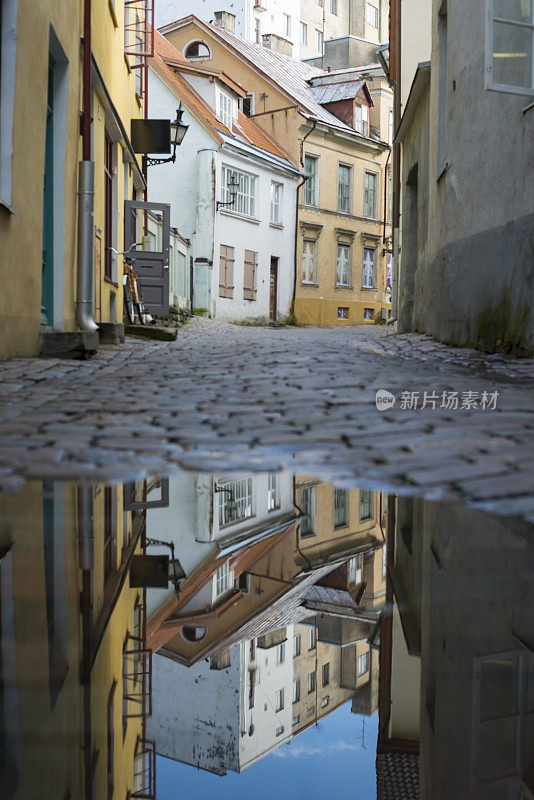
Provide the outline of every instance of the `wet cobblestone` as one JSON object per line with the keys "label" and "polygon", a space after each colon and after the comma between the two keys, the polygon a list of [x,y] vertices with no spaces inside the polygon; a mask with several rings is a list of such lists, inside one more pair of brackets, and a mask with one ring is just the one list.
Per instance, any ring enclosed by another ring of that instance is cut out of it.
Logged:
{"label": "wet cobblestone", "polygon": [[[129,340],[123,347],[103,349],[91,362],[21,359],[0,363],[0,487],[10,490],[28,477],[113,480],[180,467],[216,470],[267,469],[287,465],[296,471],[346,483],[424,495],[436,499],[466,499],[486,509],[516,513],[534,521],[534,478],[531,467],[534,444],[534,361],[447,347],[419,334],[396,335],[391,329],[377,326],[336,328],[253,328],[197,319],[182,329],[175,343]],[[496,410],[430,408],[410,410],[399,407],[401,392],[433,392],[499,392]],[[387,389],[398,398],[394,407],[380,413],[375,406],[376,390]]]}

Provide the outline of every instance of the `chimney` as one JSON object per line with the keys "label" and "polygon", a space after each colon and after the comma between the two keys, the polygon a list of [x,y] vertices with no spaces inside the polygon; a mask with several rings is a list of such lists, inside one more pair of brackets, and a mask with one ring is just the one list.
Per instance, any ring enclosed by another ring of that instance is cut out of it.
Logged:
{"label": "chimney", "polygon": [[290,57],[292,56],[292,42],[280,36],[270,33],[272,34],[266,34],[262,36],[262,45],[266,48]]}
{"label": "chimney", "polygon": [[218,11],[214,13],[214,25],[222,28],[235,35],[235,15],[226,11]]}

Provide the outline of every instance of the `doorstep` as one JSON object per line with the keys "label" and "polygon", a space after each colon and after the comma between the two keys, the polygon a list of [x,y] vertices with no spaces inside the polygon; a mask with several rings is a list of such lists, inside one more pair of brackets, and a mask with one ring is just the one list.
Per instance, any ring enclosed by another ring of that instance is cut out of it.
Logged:
{"label": "doorstep", "polygon": [[125,342],[125,327],[123,323],[108,323],[98,322],[99,330],[99,338],[101,344],[114,345],[118,345]]}
{"label": "doorstep", "polygon": [[149,325],[145,326],[141,325],[133,325],[125,324],[125,334],[128,336],[132,336],[140,338],[164,341],[175,341],[177,337],[177,328],[173,327],[162,327],[154,325]]}
{"label": "doorstep", "polygon": [[99,346],[99,335],[98,331],[81,331],[73,332],[41,331],[41,341],[39,353],[40,357],[66,359],[86,359],[92,357],[98,352]]}

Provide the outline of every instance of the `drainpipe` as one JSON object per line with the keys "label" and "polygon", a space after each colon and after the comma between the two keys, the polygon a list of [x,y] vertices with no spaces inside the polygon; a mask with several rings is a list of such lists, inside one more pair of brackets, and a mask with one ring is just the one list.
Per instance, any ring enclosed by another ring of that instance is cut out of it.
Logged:
{"label": "drainpipe", "polygon": [[94,309],[93,244],[94,201],[94,163],[91,159],[91,101],[92,97],[91,62],[91,0],[84,0],[83,43],[83,101],[82,124],[82,151],[83,159],[79,164],[78,215],[78,243],[76,320],[79,328],[84,331],[97,331],[98,327],[93,319]]}
{"label": "drainpipe", "polygon": [[[294,243],[294,275],[292,299],[291,307],[294,315],[294,309],[295,305],[298,267],[298,233],[299,213],[299,193],[302,186],[304,185],[308,178],[306,175],[301,182],[297,185],[296,192],[296,211],[295,220]],[[300,143],[300,165],[304,167],[304,157],[303,155],[304,143],[315,129],[317,124],[317,120],[313,120],[313,126],[303,138]]]}
{"label": "drainpipe", "polygon": [[91,587],[92,565],[94,547],[92,507],[92,486],[84,486],[79,489],[77,494],[78,508],[78,558],[82,581],[80,601],[80,605],[82,620],[82,644],[81,681],[83,697],[83,752],[84,774],[84,800],[93,800],[92,737],[91,698],[91,650],[92,628]]}

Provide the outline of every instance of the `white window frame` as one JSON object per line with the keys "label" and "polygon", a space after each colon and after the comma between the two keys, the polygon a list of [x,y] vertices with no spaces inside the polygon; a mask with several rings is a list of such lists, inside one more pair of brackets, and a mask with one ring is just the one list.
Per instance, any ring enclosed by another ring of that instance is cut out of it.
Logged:
{"label": "white window frame", "polygon": [[278,474],[274,472],[270,472],[268,475],[268,490],[267,503],[268,511],[272,511],[280,508],[280,489],[278,481]]}
{"label": "white window frame", "polygon": [[235,115],[235,108],[234,108],[236,101],[229,95],[218,87],[217,92],[217,117],[231,132],[233,128],[233,122]]}
{"label": "white window frame", "polygon": [[[379,174],[370,170],[365,170],[364,175],[364,194],[363,217],[370,219],[377,219],[377,206],[379,183]],[[373,201],[372,214],[368,213],[370,209],[369,194],[367,194],[372,191],[373,193]],[[367,176],[374,176],[374,187],[367,186]]]}
{"label": "white window frame", "polygon": [[373,513],[374,501],[373,492],[370,490],[364,490],[360,489],[360,495],[359,499],[360,507],[360,521],[364,521],[369,520],[373,518]]}
{"label": "white window frame", "polygon": [[315,49],[318,54],[323,55],[324,45],[324,39],[322,30],[315,28]]}
{"label": "white window frame", "polygon": [[[362,288],[367,289],[375,289],[376,262],[376,249],[369,247],[363,247],[362,272]],[[366,263],[366,253],[368,252],[373,254],[372,263],[372,271],[370,277]]]}
{"label": "white window frame", "polygon": [[[352,166],[344,163],[338,163],[338,212],[348,214],[351,212],[352,180]],[[347,179],[342,181],[341,174],[342,170],[347,171]]]}
{"label": "white window frame", "polygon": [[306,23],[302,21],[300,23],[300,30],[301,34],[300,41],[301,45],[306,46],[307,46],[308,32],[308,27]]}
{"label": "white window frame", "polygon": [[230,202],[232,198],[228,186],[228,181],[232,174],[237,178],[238,182],[236,197],[234,205],[226,208],[229,211],[253,218],[255,218],[257,204],[258,176],[251,173],[244,172],[224,163],[221,168],[221,188],[220,193],[222,202]]}
{"label": "white window frame", "polygon": [[363,558],[362,554],[358,554],[350,559],[348,565],[348,581],[349,585],[356,585],[360,584],[362,580]]}
{"label": "white window frame", "polygon": [[[305,239],[303,241],[301,268],[301,283],[305,285],[317,285],[317,240]],[[304,262],[305,257],[307,260],[306,266]]]}
{"label": "white window frame", "polygon": [[12,174],[15,83],[16,53],[18,37],[17,32],[17,0],[3,0],[0,33],[1,38],[0,99],[0,203],[10,208],[12,201]]}
{"label": "white window frame", "polygon": [[[334,488],[334,498],[333,502],[334,516],[334,527],[336,528],[349,526],[349,498],[350,496],[348,490],[342,489]],[[336,512],[341,510],[343,511],[343,516],[342,521],[336,521]],[[336,502],[337,498],[341,497],[344,497],[343,506]]]}
{"label": "white window frame", "polygon": [[218,567],[214,577],[214,591],[215,599],[220,598],[228,592],[230,588],[230,574],[229,561],[228,559]]}
{"label": "white window frame", "polygon": [[371,3],[367,3],[366,12],[366,20],[369,25],[374,28],[378,30],[379,26],[379,9]]}
{"label": "white window frame", "polygon": [[[524,23],[495,16],[494,0],[486,0],[486,23],[485,46],[485,88],[488,90],[516,94],[524,96],[534,96],[534,17],[532,23]],[[495,81],[493,73],[494,61],[493,55],[494,37],[494,23],[500,22],[531,30],[531,60],[532,64],[531,83],[531,87],[523,87],[510,84],[502,84]]]}
{"label": "white window frame", "polygon": [[291,35],[292,20],[291,15],[288,14],[284,12],[283,14],[284,22],[284,26],[285,36],[289,38]]}
{"label": "white window frame", "polygon": [[333,15],[337,16],[338,14],[338,0],[330,0],[330,11]]}
{"label": "white window frame", "polygon": [[369,136],[369,106],[364,103],[355,103],[355,107],[354,126],[355,130],[365,136]]}
{"label": "white window frame", "polygon": [[296,703],[300,701],[301,697],[300,682],[300,678],[298,678],[293,681],[293,703]]}
{"label": "white window frame", "polygon": [[275,181],[271,181],[271,194],[270,217],[271,222],[280,224],[281,220],[281,214],[283,190],[283,184]]}
{"label": "white window frame", "polygon": [[[304,185],[303,202],[306,205],[315,206],[319,206],[319,157],[312,154],[306,153],[304,159],[305,169],[308,179]],[[313,162],[314,166],[313,172],[306,170],[306,160]]]}
{"label": "white window frame", "polygon": [[283,642],[278,645],[277,644],[276,657],[276,662],[277,664],[281,664],[285,663],[285,642]]}
{"label": "white window frame", "polygon": [[369,671],[369,652],[367,651],[358,656],[358,665],[357,672],[358,678],[365,674]]}
{"label": "white window frame", "polygon": [[[254,509],[253,482],[251,477],[244,478],[218,484],[219,487],[230,490],[230,492],[227,491],[219,492],[219,527],[223,527],[229,525],[241,522],[254,516]],[[227,519],[227,513],[230,508],[237,513],[233,519]]]}
{"label": "white window frame", "polygon": [[300,656],[301,652],[301,633],[294,635],[293,640],[293,656],[294,658]]}
{"label": "white window frame", "polygon": [[310,627],[308,633],[308,651],[312,651],[316,649],[317,643],[317,635],[315,627]]}
{"label": "white window frame", "polygon": [[285,706],[285,691],[283,687],[276,692],[276,712],[282,711]]}
{"label": "white window frame", "polygon": [[[336,253],[336,286],[349,287],[351,286],[351,245],[343,244],[338,243]],[[341,251],[346,251],[346,254],[342,254]]]}

